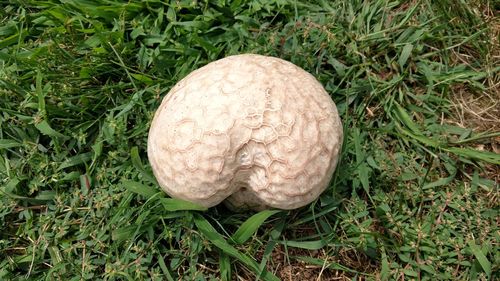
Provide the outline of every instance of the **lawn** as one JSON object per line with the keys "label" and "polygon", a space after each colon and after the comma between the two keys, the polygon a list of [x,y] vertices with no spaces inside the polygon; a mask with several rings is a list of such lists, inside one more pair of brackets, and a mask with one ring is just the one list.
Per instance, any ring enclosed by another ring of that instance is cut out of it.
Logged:
{"label": "lawn", "polygon": [[[399,1],[381,0],[256,1],[131,0],[122,4],[110,0],[22,1],[0,1],[0,280],[364,280],[498,280],[500,276],[500,74],[500,5],[494,1],[426,0]],[[190,72],[217,59],[239,53],[255,53],[287,59],[314,75],[324,86],[339,108],[345,135],[341,159],[329,188],[313,203],[298,210],[233,213],[221,205],[206,210],[171,199],[162,192],[153,177],[146,153],[147,133],[155,110],[171,87]]]}

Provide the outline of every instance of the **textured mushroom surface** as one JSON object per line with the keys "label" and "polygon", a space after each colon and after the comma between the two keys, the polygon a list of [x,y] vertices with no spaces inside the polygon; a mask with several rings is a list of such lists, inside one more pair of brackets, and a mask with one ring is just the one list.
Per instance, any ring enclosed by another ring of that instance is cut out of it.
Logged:
{"label": "textured mushroom surface", "polygon": [[249,54],[226,57],[195,70],[175,85],[163,100],[154,117],[148,136],[148,156],[154,173],[161,187],[171,196],[200,204],[207,207],[215,206],[223,201],[235,209],[250,209],[259,210],[268,208],[293,209],[306,205],[316,199],[327,187],[336,166],[343,136],[342,126],[335,104],[319,82],[313,76],[290,62],[278,58]]}

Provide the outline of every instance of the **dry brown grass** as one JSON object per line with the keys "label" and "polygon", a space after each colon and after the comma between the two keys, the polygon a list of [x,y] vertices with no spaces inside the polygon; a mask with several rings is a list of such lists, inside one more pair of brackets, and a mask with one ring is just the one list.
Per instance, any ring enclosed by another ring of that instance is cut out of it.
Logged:
{"label": "dry brown grass", "polygon": [[[274,249],[272,255],[272,262],[269,263],[269,270],[273,272],[282,280],[291,281],[299,280],[310,281],[325,280],[329,281],[338,280],[351,280],[357,274],[339,269],[334,269],[336,265],[341,265],[355,271],[371,275],[375,274],[379,267],[369,257],[354,249],[345,248],[339,249],[335,255],[328,253],[324,250],[307,250],[292,248],[285,250],[283,246],[279,246]],[[300,260],[299,256],[315,258],[322,261],[323,265],[313,265]],[[358,279],[363,280],[363,276],[358,275]]]}
{"label": "dry brown grass", "polygon": [[[499,12],[494,10],[492,4],[488,2],[480,7],[480,15],[488,25],[489,29],[489,34],[488,51],[484,56],[486,63],[485,68],[489,73],[483,83],[485,90],[480,92],[474,91],[464,85],[458,85],[452,89],[452,97],[454,116],[450,121],[461,127],[470,128],[477,132],[496,132],[500,131],[500,76],[498,72],[495,72],[495,68],[500,66],[500,21]],[[456,64],[465,64],[471,66],[478,54],[473,53],[468,47],[453,50],[453,58]]]}
{"label": "dry brown grass", "polygon": [[[481,16],[489,26],[489,35],[488,50],[490,51],[485,54],[486,68],[489,72],[487,77],[483,81],[484,90],[480,91],[473,89],[466,85],[456,85],[451,89],[452,115],[448,116],[445,122],[464,128],[472,129],[476,133],[496,133],[500,132],[500,74],[494,69],[500,67],[500,13],[494,10],[492,3],[488,2],[481,7]],[[500,137],[497,136],[477,143],[474,145],[476,149],[484,151],[490,151],[496,153],[500,153]],[[457,64],[464,64],[471,65],[477,55],[467,51],[469,48],[461,48],[460,51],[453,49],[453,58]],[[500,167],[497,165],[486,165],[482,175],[500,183]]]}

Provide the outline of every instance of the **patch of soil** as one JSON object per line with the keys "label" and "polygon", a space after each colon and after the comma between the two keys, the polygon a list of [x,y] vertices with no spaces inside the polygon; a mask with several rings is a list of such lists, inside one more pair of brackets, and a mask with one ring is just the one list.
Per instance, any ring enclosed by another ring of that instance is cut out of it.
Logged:
{"label": "patch of soil", "polygon": [[[310,281],[324,280],[328,281],[332,280],[351,280],[355,276],[357,272],[373,275],[375,275],[379,267],[374,261],[364,254],[354,249],[343,248],[338,250],[334,255],[323,250],[307,250],[295,248],[286,249],[281,245],[275,247],[268,263],[267,270],[274,273],[281,280],[288,280],[292,281],[299,280]],[[301,259],[313,259],[319,263],[315,264]],[[259,261],[263,253],[259,253],[256,257]],[[363,276],[358,276],[358,280],[363,280]],[[350,269],[344,271],[342,268]]]}
{"label": "patch of soil", "polygon": [[[452,97],[454,117],[446,121],[464,128],[472,128],[476,133],[481,132],[500,132],[500,81],[498,81],[496,85],[494,85],[488,90],[481,93],[476,93],[461,85],[454,88]],[[499,151],[500,139],[496,138],[493,142],[492,149]]]}

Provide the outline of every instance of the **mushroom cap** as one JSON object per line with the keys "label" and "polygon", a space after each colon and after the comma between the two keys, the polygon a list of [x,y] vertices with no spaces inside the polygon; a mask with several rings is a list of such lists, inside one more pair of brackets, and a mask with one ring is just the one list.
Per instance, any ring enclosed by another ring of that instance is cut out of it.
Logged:
{"label": "mushroom cap", "polygon": [[155,175],[160,185],[170,196],[199,204],[206,207],[212,207],[224,201],[232,209],[249,209],[260,210],[268,208],[292,209],[304,206],[315,200],[328,186],[338,160],[343,137],[342,125],[335,104],[320,83],[311,75],[296,65],[278,58],[252,54],[245,54],[227,57],[213,62],[194,71],[177,83],[164,98],[153,119],[148,136],[148,157]]}

